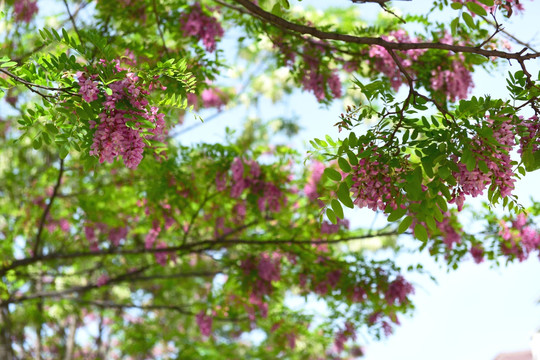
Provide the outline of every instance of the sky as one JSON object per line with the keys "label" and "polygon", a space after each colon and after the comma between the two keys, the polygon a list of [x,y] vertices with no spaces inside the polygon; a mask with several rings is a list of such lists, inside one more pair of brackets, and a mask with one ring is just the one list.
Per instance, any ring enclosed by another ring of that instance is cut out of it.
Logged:
{"label": "sky", "polygon": [[[404,360],[493,360],[498,353],[529,350],[531,336],[540,329],[540,281],[540,262],[538,258],[532,258],[522,263],[514,263],[496,268],[486,263],[478,265],[471,261],[464,262],[458,270],[448,271],[443,264],[437,263],[425,253],[414,252],[399,255],[396,262],[401,265],[421,262],[437,280],[437,284],[425,276],[411,277],[416,289],[413,299],[417,309],[409,316],[401,318],[401,324],[388,339],[380,341],[361,339],[366,351],[365,360],[399,359]],[[310,139],[328,134],[338,137],[336,129],[332,127],[343,110],[342,105],[335,103],[328,107],[321,107],[311,94],[296,93],[287,105],[275,107],[271,104],[263,102],[261,111],[267,116],[285,113],[299,115],[303,131],[292,146],[301,147]],[[522,1],[528,11],[522,16],[515,16],[509,21],[504,22],[505,29],[522,40],[540,49],[540,27],[538,21],[540,2]],[[474,74],[475,86],[472,95],[482,95],[488,93],[499,96],[506,94],[504,76],[507,71],[515,71],[517,64],[512,64],[492,73],[480,72]],[[238,123],[232,121],[234,117],[222,116],[180,137],[182,143],[201,140],[209,141],[220,141],[223,137],[225,126],[238,127]],[[524,205],[528,205],[530,196],[538,197],[537,187],[540,182],[540,170],[529,174],[516,184],[516,193]],[[431,2],[427,0],[413,0],[409,2],[392,3],[406,11],[430,8]],[[305,0],[300,3],[317,7],[349,5],[349,1],[321,1]],[[354,224],[363,224],[359,219],[367,219],[365,223],[371,222],[373,214],[368,211],[357,211],[348,215]],[[378,10],[378,5],[364,4],[360,11],[365,10],[367,17],[373,16]],[[529,65],[534,75],[540,70],[540,65],[537,61]],[[441,18],[457,13],[453,11],[449,14],[442,14]],[[517,52],[522,47],[518,45],[512,49]],[[297,5],[298,1],[291,1],[291,5]]]}

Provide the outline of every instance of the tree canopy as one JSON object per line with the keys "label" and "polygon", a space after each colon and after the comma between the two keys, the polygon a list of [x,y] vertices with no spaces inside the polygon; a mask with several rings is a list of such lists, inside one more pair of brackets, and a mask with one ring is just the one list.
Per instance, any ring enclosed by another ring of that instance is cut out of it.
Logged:
{"label": "tree canopy", "polygon": [[[407,278],[408,272],[423,272],[422,263],[402,270],[392,259],[382,259],[374,254],[383,247],[398,251],[400,238],[414,238],[415,244],[454,269],[468,259],[496,264],[538,256],[540,233],[534,224],[540,204],[525,208],[514,193],[516,180],[540,167],[540,76],[530,70],[540,53],[503,29],[509,17],[527,16],[526,4],[515,0],[436,0],[421,13],[402,14],[385,1],[370,5],[357,1],[320,9],[290,0],[118,0],[7,0],[0,2],[0,340],[0,359],[351,359],[363,356],[362,342],[391,335],[401,316],[413,310],[414,285]],[[298,124],[290,113],[271,120],[244,118],[242,131],[230,131],[220,143],[183,144],[178,134],[190,134],[183,120],[193,114],[202,121],[239,108],[256,108],[264,97],[278,106],[302,91],[310,93],[323,107],[345,99],[349,105],[327,123],[339,129],[340,136],[311,139],[308,154],[281,141],[298,133]],[[500,72],[492,87],[507,87],[507,99],[493,94],[471,96],[474,71]],[[367,208],[388,219],[383,227],[351,227],[348,215],[353,208]],[[375,21],[362,20],[362,8],[377,5],[381,12]],[[487,194],[483,209],[467,207],[469,200]],[[293,304],[317,302],[324,311],[314,313]],[[475,227],[464,226],[464,214],[475,220]],[[501,65],[506,62],[516,65],[505,75]]]}

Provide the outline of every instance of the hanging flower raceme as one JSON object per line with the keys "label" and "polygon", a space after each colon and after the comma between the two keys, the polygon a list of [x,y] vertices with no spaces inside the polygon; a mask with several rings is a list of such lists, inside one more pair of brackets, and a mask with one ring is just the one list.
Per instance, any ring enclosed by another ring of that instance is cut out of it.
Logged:
{"label": "hanging flower raceme", "polygon": [[[509,152],[515,144],[514,134],[509,119],[501,121],[496,121],[488,119],[489,126],[493,131],[493,137],[500,146],[495,147],[479,136],[475,136],[467,147],[467,151],[473,152],[470,156],[463,156],[457,163],[459,171],[453,173],[458,185],[454,190],[452,199],[449,203],[456,203],[460,212],[462,210],[466,194],[474,197],[482,195],[487,186],[491,184],[500,191],[500,196],[503,198],[511,195],[514,185],[515,180],[510,156]],[[452,158],[457,161],[457,156]],[[471,166],[471,162],[476,165]]]}
{"label": "hanging flower raceme", "polygon": [[[389,78],[391,86],[397,91],[403,83],[403,77],[398,66],[390,53],[384,48],[380,46],[374,46],[370,48],[368,55],[376,71],[382,73]],[[417,49],[400,52],[395,52],[402,65],[411,75],[412,73],[411,65],[427,50]],[[409,43],[419,42],[419,39],[411,37],[402,29],[389,33],[389,35],[380,36],[386,41],[402,43],[402,42]]]}
{"label": "hanging flower raceme", "polygon": [[[100,90],[96,75],[92,75],[81,71],[77,72],[78,83],[80,87],[79,91],[84,101],[89,102],[97,101],[99,94],[103,99],[103,111],[98,115],[99,121],[90,121],[90,128],[95,130],[90,151],[90,155],[98,156],[100,162],[112,162],[117,158],[121,156],[127,168],[136,169],[143,157],[143,153],[146,146],[145,140],[162,140],[165,132],[165,125],[164,114],[160,113],[157,107],[149,105],[147,98],[149,92],[136,74],[121,67],[119,61],[115,61],[114,72],[126,75],[123,79],[111,83],[106,90]],[[107,62],[101,60],[100,65],[107,66]]]}
{"label": "hanging flower raceme", "polygon": [[185,36],[193,36],[201,40],[208,51],[211,52],[215,51],[217,40],[221,38],[224,34],[224,31],[217,19],[214,17],[206,15],[204,11],[201,8],[200,4],[196,3],[190,8],[189,12],[182,13],[179,20],[181,25],[181,30]]}
{"label": "hanging flower raceme", "polygon": [[37,0],[15,0],[13,7],[13,12],[15,21],[29,23],[38,11]]}
{"label": "hanging flower raceme", "polygon": [[436,91],[441,91],[446,94],[448,99],[453,102],[459,99],[466,99],[473,86],[474,86],[471,73],[464,65],[465,60],[462,54],[460,54],[459,58],[453,61],[450,66],[450,69],[442,70],[440,66],[436,69],[432,70],[431,87]]}
{"label": "hanging flower raceme", "polygon": [[352,167],[352,176],[353,184],[350,189],[354,198],[353,202],[360,208],[365,207],[375,211],[383,210],[389,205],[393,210],[398,208],[396,200],[400,193],[400,188],[399,184],[403,181],[400,176],[406,171],[403,167],[391,167],[387,162],[382,159],[382,153],[376,145],[368,149],[362,151],[370,151],[372,155],[360,159],[358,165]]}

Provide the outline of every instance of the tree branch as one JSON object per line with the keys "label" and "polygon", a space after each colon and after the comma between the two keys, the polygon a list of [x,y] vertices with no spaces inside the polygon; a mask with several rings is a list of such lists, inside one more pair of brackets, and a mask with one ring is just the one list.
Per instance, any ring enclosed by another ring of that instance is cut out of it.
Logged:
{"label": "tree branch", "polygon": [[398,42],[400,43],[386,41],[380,37],[363,37],[333,32],[326,32],[313,27],[297,24],[286,20],[262,9],[249,0],[235,0],[235,2],[241,5],[253,15],[279,28],[289,30],[301,34],[307,34],[320,39],[333,40],[354,44],[363,45],[378,45],[388,50],[397,50],[401,51],[417,49],[435,49],[455,52],[456,53],[473,53],[489,57],[495,57],[508,59],[523,60],[528,60],[540,57],[540,54],[535,54],[509,53],[504,51],[480,49],[476,47],[446,44],[437,42],[422,42],[414,43]]}
{"label": "tree branch", "polygon": [[42,232],[46,221],[53,203],[58,193],[58,190],[61,185],[62,178],[64,170],[64,159],[60,159],[60,166],[57,181],[53,189],[53,193],[50,195],[49,201],[43,213],[39,224],[38,231],[34,245],[33,250],[33,257],[38,257],[40,254],[40,245]]}

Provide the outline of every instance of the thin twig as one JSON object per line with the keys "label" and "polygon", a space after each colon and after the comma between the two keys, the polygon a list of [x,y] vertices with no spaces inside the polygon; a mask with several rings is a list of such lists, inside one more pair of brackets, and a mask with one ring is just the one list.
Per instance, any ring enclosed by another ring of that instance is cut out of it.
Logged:
{"label": "thin twig", "polygon": [[64,3],[68,14],[71,22],[76,33],[80,43],[82,44],[83,43],[82,38],[79,31],[75,21],[75,19],[70,10],[67,0],[63,0]]}
{"label": "thin twig", "polygon": [[157,8],[156,0],[153,0],[153,11],[156,18],[156,24],[162,43],[164,49],[166,54],[170,56],[169,51],[166,45],[165,40],[161,27],[160,18],[158,13]]}
{"label": "thin twig", "polygon": [[64,159],[60,159],[60,166],[57,181],[53,189],[53,192],[50,197],[47,205],[42,215],[39,225],[33,249],[33,253],[32,255],[36,258],[40,256],[40,245],[42,232],[46,221],[53,203],[57,195],[59,187],[61,186],[62,178],[64,170]]}

